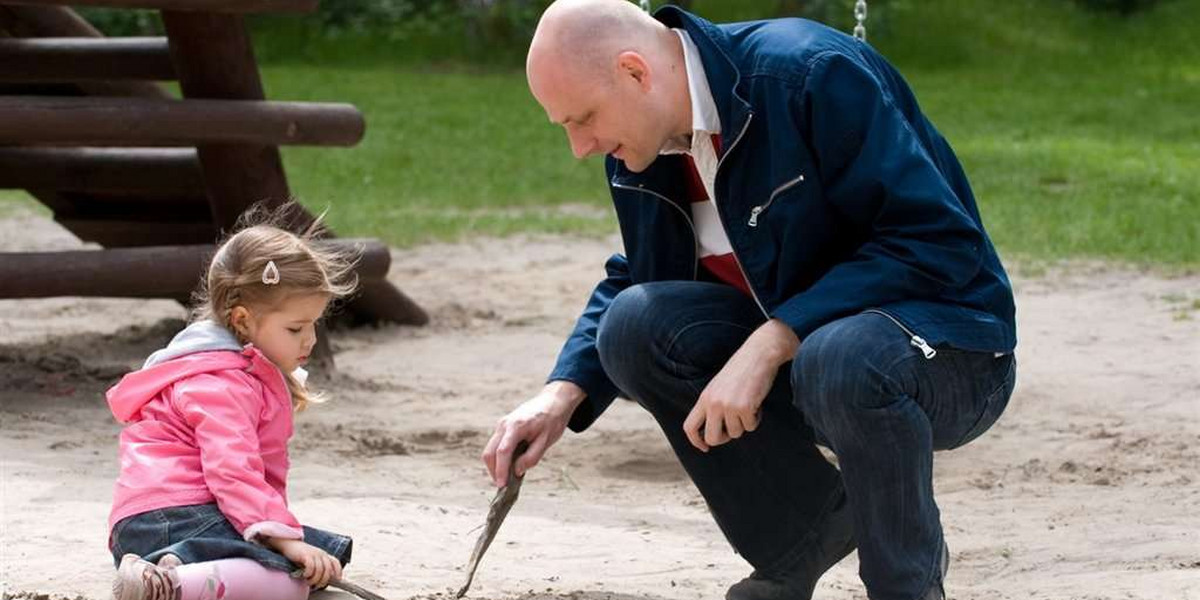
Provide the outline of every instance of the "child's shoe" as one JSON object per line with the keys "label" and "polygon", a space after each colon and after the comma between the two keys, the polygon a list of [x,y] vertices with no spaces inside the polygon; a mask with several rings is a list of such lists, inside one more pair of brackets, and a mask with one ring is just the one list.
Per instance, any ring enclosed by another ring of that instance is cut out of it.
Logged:
{"label": "child's shoe", "polygon": [[134,554],[125,554],[122,559],[113,584],[113,600],[178,600],[180,583],[172,565],[164,568],[144,560]]}

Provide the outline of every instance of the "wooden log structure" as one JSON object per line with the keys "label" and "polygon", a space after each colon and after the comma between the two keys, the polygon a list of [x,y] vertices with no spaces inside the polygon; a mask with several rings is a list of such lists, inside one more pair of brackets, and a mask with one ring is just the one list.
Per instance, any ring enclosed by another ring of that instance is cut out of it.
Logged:
{"label": "wooden log structure", "polygon": [[5,0],[5,4],[45,6],[84,6],[117,8],[189,11],[243,14],[256,13],[301,13],[312,12],[317,8],[319,0]]}
{"label": "wooden log structure", "polygon": [[352,146],[362,139],[365,128],[361,113],[350,104],[221,100],[169,100],[87,97],[77,98],[0,96],[0,145],[183,146],[212,143],[266,145]]}
{"label": "wooden log structure", "polygon": [[[14,36],[28,38],[62,37],[66,36],[80,38],[104,38],[103,34],[72,10],[62,6],[22,6],[0,2],[0,32],[6,32]],[[163,87],[153,82],[143,81],[113,80],[104,81],[82,80],[73,83],[74,87],[84,94],[100,96],[166,98],[172,97]]]}
{"label": "wooden log structure", "polygon": [[87,191],[103,193],[114,192],[166,196],[203,190],[204,182],[196,151],[192,149],[162,148],[54,148],[0,147],[0,189],[48,189],[62,191]]}
{"label": "wooden log structure", "polygon": [[[266,101],[243,14],[263,12],[307,12],[315,9],[318,0],[0,0],[0,189],[24,189],[52,210],[55,220],[83,240],[98,243],[106,249],[56,253],[0,253],[0,299],[65,295],[188,298],[215,239],[232,229],[241,212],[257,202],[274,208],[292,199],[278,149],[280,145],[352,146],[361,140],[366,126],[359,111],[349,104]],[[351,321],[425,324],[428,314],[385,278],[389,259],[386,247],[375,241],[353,242],[367,250],[360,268],[361,292],[349,305]],[[160,9],[167,38],[105,38],[67,5]],[[313,216],[299,207],[288,215],[286,227],[297,231],[312,223]],[[178,80],[183,99],[178,99],[153,81]]]}
{"label": "wooden log structure", "polygon": [[0,82],[70,82],[92,80],[173,80],[175,76],[166,38],[142,37],[120,38],[3,38],[0,42]]}
{"label": "wooden log structure", "polygon": [[[21,253],[0,253],[0,298],[38,298],[64,296],[145,298],[185,298],[197,285],[216,246],[202,244],[119,249]],[[385,277],[390,265],[390,255],[387,247],[378,241],[367,239],[337,239],[316,242],[362,253],[356,269],[361,283],[378,282]]]}

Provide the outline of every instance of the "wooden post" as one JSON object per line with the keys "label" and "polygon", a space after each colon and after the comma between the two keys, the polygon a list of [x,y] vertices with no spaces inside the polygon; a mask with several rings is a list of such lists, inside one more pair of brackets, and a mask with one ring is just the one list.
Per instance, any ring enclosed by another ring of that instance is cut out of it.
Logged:
{"label": "wooden post", "polygon": [[[196,14],[164,10],[162,17],[168,36],[172,57],[185,98],[237,100],[264,100],[264,94],[248,31],[242,18],[233,15]],[[202,145],[197,148],[207,183],[214,220],[219,228],[230,229],[244,210],[256,202],[263,201],[273,207],[289,201],[290,195],[278,148],[266,145]]]}

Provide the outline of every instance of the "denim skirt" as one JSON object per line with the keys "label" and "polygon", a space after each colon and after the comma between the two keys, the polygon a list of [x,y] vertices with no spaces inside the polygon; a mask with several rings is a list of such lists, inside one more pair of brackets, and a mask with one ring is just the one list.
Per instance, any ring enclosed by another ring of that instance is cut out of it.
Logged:
{"label": "denim skirt", "polygon": [[[156,562],[165,554],[174,554],[185,564],[229,558],[250,558],[269,568],[290,572],[300,567],[281,554],[267,547],[244,540],[215,503],[157,509],[128,517],[116,523],[111,535],[111,550],[115,565],[119,565],[122,556],[128,553],[136,554],[149,562]],[[303,526],[304,542],[323,550],[337,559],[344,566],[351,560],[352,538],[321,530]]]}

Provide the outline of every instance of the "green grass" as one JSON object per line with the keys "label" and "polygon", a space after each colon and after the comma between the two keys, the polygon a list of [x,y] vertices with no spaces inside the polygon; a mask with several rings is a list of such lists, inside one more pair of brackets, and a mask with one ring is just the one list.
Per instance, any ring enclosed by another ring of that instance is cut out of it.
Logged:
{"label": "green grass", "polygon": [[[1005,256],[1033,259],[1094,258],[1190,268],[1200,267],[1200,35],[1200,15],[1190,0],[1164,0],[1158,9],[1128,19],[1084,11],[1068,0],[894,0],[881,8],[873,4],[870,40],[908,76],[926,112],[955,147],[973,183],[989,231]],[[616,232],[599,159],[573,160],[561,131],[549,123],[526,89],[522,71],[513,67],[464,67],[446,40],[382,40],[369,36],[308,40],[289,27],[264,28],[258,38],[270,98],[353,102],[365,113],[368,125],[366,139],[356,148],[290,148],[283,151],[293,191],[307,206],[330,209],[330,223],[343,234],[375,236],[397,245],[524,232],[562,232],[589,235]],[[718,0],[696,0],[700,12],[719,6]],[[741,2],[735,17],[754,17]]]}
{"label": "green grass", "polygon": [[330,206],[329,220],[336,229],[352,234],[377,236],[400,245],[479,234],[508,234],[527,231],[598,233],[611,230],[612,214],[606,204],[601,160],[576,161],[567,151],[565,137],[549,122],[526,90],[523,77],[516,74],[426,71],[373,66],[359,69],[287,66],[264,68],[271,97],[307,100],[331,99],[328,90],[337,90],[336,99],[355,103],[368,118],[366,139],[354,149],[286,148],[284,156],[294,192],[310,207]]}
{"label": "green grass", "polygon": [[12,190],[0,190],[0,218],[9,217],[22,214],[40,214],[48,217],[51,215],[50,211],[30,196],[22,191]]}
{"label": "green grass", "polygon": [[[1158,10],[1126,20],[1078,11],[1069,3],[1024,1],[980,6],[969,15],[945,2],[905,4],[893,13],[891,36],[880,44],[907,74],[927,112],[955,147],[972,180],[988,230],[1004,253],[1039,259],[1089,257],[1190,267],[1200,265],[1200,122],[1195,117],[1200,100],[1200,48],[1194,34],[1200,21],[1185,1],[1165,2]],[[900,32],[923,30],[935,33],[904,38]]]}

